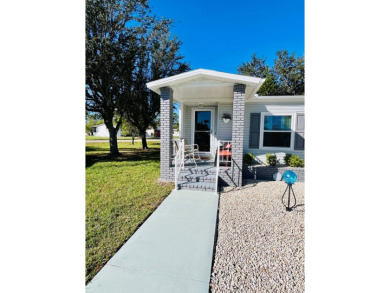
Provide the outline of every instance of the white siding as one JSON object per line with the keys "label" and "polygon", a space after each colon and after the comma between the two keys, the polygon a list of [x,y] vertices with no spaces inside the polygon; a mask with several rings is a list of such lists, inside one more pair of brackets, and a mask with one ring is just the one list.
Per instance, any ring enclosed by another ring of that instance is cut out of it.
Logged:
{"label": "white siding", "polygon": [[[255,149],[249,148],[249,142],[250,120],[250,114],[253,113],[269,112],[274,113],[284,113],[282,112],[291,113],[304,113],[304,103],[285,104],[287,103],[270,105],[259,103],[246,103],[245,107],[244,130],[244,154],[249,152],[255,155],[260,161],[265,163],[265,154],[270,153],[276,154],[280,162],[280,163],[284,163],[283,158],[286,153],[290,153],[295,155],[299,155],[304,160],[304,150],[292,150],[282,151],[279,149],[269,149],[265,150],[260,147],[259,149]],[[263,125],[259,126],[263,128]]]}
{"label": "white siding", "polygon": [[222,118],[224,113],[228,113],[229,115],[230,113],[233,118],[233,104],[219,104],[218,107],[218,123],[217,136],[219,140],[231,140],[232,138],[232,120],[228,123],[224,123]]}
{"label": "white siding", "polygon": [[[298,155],[304,159],[304,151],[296,150],[291,150],[283,151],[276,149],[267,149],[265,150],[260,147],[259,149],[253,149],[249,148],[250,113],[259,113],[263,112],[280,113],[286,112],[291,113],[304,113],[304,103],[273,103],[272,105],[259,102],[247,102],[245,106],[244,131],[244,153],[252,152],[261,162],[265,162],[265,153],[275,153],[279,159],[280,163],[284,163],[283,157],[287,153]],[[221,140],[232,140],[232,120],[228,123],[223,122],[222,117],[224,113],[228,113],[233,114],[233,104],[223,104],[219,103],[215,108],[214,130],[216,130],[217,138]],[[192,129],[191,125],[192,123],[192,108],[199,108],[196,106],[191,106],[183,105],[183,137],[186,141],[186,143],[191,143]]]}
{"label": "white siding", "polygon": [[146,132],[146,137],[153,137],[155,133],[155,130],[153,129],[147,129]]}
{"label": "white siding", "polygon": [[[92,134],[94,135],[92,136],[103,137],[109,137],[109,132],[105,124],[100,124],[102,125],[96,126],[96,132]],[[121,136],[121,130],[119,130],[117,134],[117,137]]]}
{"label": "white siding", "polygon": [[186,105],[185,104],[183,108],[184,110],[184,114],[183,112],[184,118],[183,116],[184,126],[183,128],[184,132],[183,137],[188,145],[189,144],[191,143],[191,123],[192,107]]}

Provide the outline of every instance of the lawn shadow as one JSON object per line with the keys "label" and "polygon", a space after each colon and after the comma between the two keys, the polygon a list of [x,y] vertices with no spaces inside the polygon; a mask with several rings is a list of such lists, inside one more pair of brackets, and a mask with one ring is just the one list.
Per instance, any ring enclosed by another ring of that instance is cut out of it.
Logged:
{"label": "lawn shadow", "polygon": [[[115,157],[111,156],[108,152],[94,153],[90,154],[86,153],[86,168],[90,167],[94,164],[98,162],[113,162],[130,161],[134,162],[135,161],[160,161],[160,148],[152,148],[150,149],[121,149],[119,155]],[[90,151],[87,146],[87,152]]]}

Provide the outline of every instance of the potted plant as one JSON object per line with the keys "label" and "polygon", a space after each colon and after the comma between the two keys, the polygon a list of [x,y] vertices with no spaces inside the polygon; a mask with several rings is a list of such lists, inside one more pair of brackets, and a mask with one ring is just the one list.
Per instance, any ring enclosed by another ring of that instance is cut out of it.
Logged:
{"label": "potted plant", "polygon": [[231,119],[231,115],[228,113],[224,113],[222,119],[223,117],[223,122],[225,123],[229,123]]}

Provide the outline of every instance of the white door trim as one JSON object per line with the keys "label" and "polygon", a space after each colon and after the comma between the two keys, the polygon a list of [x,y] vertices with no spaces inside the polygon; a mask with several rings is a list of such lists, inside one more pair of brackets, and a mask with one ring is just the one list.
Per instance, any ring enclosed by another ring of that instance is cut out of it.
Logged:
{"label": "white door trim", "polygon": [[214,126],[215,112],[215,107],[194,107],[193,109],[192,107],[191,126],[191,144],[194,144],[195,120],[195,111],[211,111],[211,121],[210,126],[211,124],[210,135],[210,153],[212,153],[214,148],[214,144],[215,138],[214,130],[215,124]]}

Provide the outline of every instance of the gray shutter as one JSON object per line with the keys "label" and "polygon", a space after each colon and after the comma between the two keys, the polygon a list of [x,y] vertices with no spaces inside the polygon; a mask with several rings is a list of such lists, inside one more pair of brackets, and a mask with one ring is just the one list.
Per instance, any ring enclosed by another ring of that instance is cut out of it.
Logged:
{"label": "gray shutter", "polygon": [[295,137],[295,145],[294,149],[297,150],[304,150],[305,134],[304,136],[305,128],[305,123],[304,114],[302,113],[298,113],[297,116],[296,124]]}
{"label": "gray shutter", "polygon": [[259,144],[260,126],[260,113],[251,113],[250,116],[250,127],[249,144],[249,148],[259,148]]}

